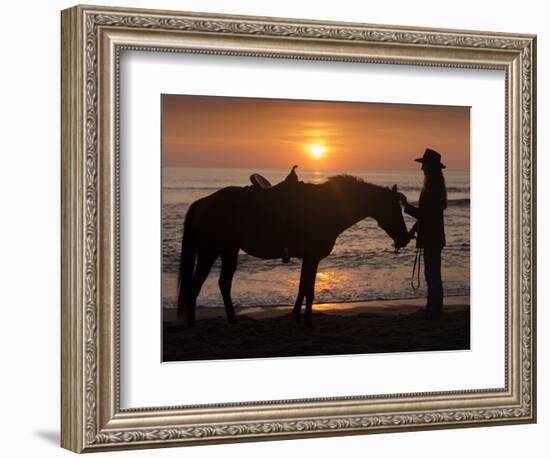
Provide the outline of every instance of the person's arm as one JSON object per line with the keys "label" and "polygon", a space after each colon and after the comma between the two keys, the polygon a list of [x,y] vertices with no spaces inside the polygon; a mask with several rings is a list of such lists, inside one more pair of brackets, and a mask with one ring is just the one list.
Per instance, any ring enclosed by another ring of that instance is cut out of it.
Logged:
{"label": "person's arm", "polygon": [[412,205],[405,201],[404,206],[404,212],[417,219],[419,219],[421,213],[419,208]]}
{"label": "person's arm", "polygon": [[399,199],[404,208],[405,213],[406,213],[418,219],[420,215],[420,209],[408,203],[406,196],[402,193],[399,193]]}
{"label": "person's arm", "polygon": [[429,218],[431,214],[436,214],[445,209],[444,201],[441,194],[442,193],[431,191],[423,193],[423,202],[422,206],[416,207],[408,202],[405,195],[401,194],[400,198],[404,208],[404,212],[417,219],[422,219]]}
{"label": "person's arm", "polygon": [[416,222],[411,228],[408,232],[408,239],[407,244],[416,236],[418,229],[418,222]]}

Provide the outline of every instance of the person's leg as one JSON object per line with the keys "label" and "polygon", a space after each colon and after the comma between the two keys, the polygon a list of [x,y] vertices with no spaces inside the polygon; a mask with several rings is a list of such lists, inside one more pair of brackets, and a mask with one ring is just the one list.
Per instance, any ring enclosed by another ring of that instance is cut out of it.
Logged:
{"label": "person's leg", "polygon": [[432,289],[432,280],[431,271],[432,267],[431,263],[432,257],[429,249],[423,249],[424,273],[427,290],[427,302],[426,306],[425,311],[429,313],[431,311],[432,305],[433,294]]}
{"label": "person's leg", "polygon": [[443,289],[441,269],[441,257],[442,249],[440,248],[435,250],[434,257],[434,303],[434,309],[437,313],[441,313],[443,306],[443,298],[444,294]]}
{"label": "person's leg", "polygon": [[425,276],[428,292],[427,313],[433,315],[438,315],[441,313],[443,305],[443,290],[441,274],[441,249],[428,247],[429,248],[424,248],[424,257],[425,267],[424,265]]}

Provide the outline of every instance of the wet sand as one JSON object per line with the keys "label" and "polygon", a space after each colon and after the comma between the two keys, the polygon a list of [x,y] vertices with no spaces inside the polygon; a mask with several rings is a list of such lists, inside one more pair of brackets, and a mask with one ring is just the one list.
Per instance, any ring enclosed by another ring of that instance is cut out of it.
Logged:
{"label": "wet sand", "polygon": [[426,319],[422,313],[426,299],[407,299],[329,304],[315,304],[313,310],[313,326],[309,328],[295,322],[290,315],[292,307],[288,306],[236,308],[238,322],[232,325],[226,321],[224,308],[197,308],[196,324],[192,328],[177,320],[175,310],[165,308],[163,319],[163,361],[177,361],[271,357],[329,355],[358,354],[421,351],[464,350],[470,349],[470,315],[469,296],[446,297],[443,317],[436,321]]}

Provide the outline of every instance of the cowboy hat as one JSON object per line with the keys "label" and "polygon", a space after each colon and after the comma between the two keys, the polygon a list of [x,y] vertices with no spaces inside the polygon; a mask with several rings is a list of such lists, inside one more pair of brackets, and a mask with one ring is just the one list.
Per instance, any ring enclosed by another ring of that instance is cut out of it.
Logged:
{"label": "cowboy hat", "polygon": [[416,162],[425,163],[430,163],[439,165],[443,169],[447,167],[445,165],[441,163],[441,154],[436,151],[429,148],[427,148],[424,153],[422,157],[420,158],[415,159]]}

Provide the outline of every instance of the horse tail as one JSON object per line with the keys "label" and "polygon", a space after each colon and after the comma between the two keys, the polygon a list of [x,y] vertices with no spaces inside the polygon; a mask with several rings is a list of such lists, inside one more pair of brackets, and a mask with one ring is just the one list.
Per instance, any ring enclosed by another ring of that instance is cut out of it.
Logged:
{"label": "horse tail", "polygon": [[181,248],[179,269],[178,278],[178,319],[182,319],[186,309],[186,304],[193,294],[192,289],[192,281],[196,258],[196,253],[195,242],[192,225],[195,211],[198,205],[198,201],[190,205],[185,218],[184,225]]}

